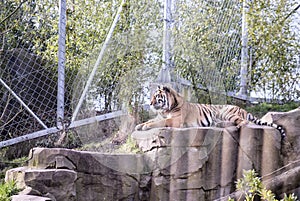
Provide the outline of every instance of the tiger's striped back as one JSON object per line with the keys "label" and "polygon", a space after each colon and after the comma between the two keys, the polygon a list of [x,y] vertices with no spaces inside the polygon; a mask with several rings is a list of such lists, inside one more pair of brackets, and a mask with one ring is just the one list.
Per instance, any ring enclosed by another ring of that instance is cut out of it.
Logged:
{"label": "tiger's striped back", "polygon": [[275,128],[276,129],[281,133],[282,137],[285,137],[285,132],[282,126],[276,124],[271,122],[264,122],[254,116],[250,113],[243,109],[237,106],[233,105],[209,105],[214,114],[216,119],[223,121],[228,121],[232,122],[239,127],[244,124],[245,124],[250,121],[251,122],[255,123],[257,125],[263,125]]}

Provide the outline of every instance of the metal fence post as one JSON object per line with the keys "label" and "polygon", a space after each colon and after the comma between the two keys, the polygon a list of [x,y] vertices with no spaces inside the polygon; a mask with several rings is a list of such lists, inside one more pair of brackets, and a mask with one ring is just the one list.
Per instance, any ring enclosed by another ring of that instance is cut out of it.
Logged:
{"label": "metal fence post", "polygon": [[171,36],[171,31],[170,31],[172,20],[171,12],[172,10],[172,0],[165,0],[164,3],[164,23],[163,42],[163,50],[162,63],[162,67],[157,80],[160,83],[170,83],[171,81],[171,74],[170,70],[171,58],[170,52],[171,46],[170,42]]}
{"label": "metal fence post", "polygon": [[64,125],[62,125],[62,121],[64,118],[64,108],[65,78],[65,49],[66,29],[66,0],[60,0],[59,3],[59,29],[58,50],[58,73],[57,104],[57,125],[59,128]]}
{"label": "metal fence post", "polygon": [[238,95],[245,99],[247,98],[248,76],[248,35],[247,18],[247,14],[249,10],[248,6],[248,1],[246,0],[243,1],[242,26],[242,40],[241,61],[241,67],[240,74],[241,78],[240,85],[240,90],[238,93]]}

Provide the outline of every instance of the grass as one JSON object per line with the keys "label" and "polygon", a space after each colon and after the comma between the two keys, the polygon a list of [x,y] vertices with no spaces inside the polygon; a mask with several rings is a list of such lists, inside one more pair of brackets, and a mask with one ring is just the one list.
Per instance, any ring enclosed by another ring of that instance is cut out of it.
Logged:
{"label": "grass", "polygon": [[141,153],[141,150],[137,147],[136,142],[130,137],[132,136],[128,136],[128,137],[125,143],[121,145],[117,151],[121,153]]}
{"label": "grass", "polygon": [[76,150],[83,151],[92,151],[106,153],[140,153],[140,148],[139,150],[134,140],[129,135],[125,143],[118,145],[112,143],[112,138],[108,138],[100,142],[93,142],[86,144],[85,144],[81,147],[76,149]]}
{"label": "grass", "polygon": [[6,182],[2,182],[0,185],[0,201],[9,201],[12,199],[10,198],[12,195],[16,195],[19,191],[20,193],[21,189],[18,189],[16,185],[16,182],[14,181],[10,181]]}
{"label": "grass", "polygon": [[255,105],[250,106],[245,108],[247,111],[260,118],[268,112],[272,111],[281,112],[286,112],[294,109],[300,106],[300,103],[294,102],[290,102],[292,103],[282,104],[277,104],[263,103]]}

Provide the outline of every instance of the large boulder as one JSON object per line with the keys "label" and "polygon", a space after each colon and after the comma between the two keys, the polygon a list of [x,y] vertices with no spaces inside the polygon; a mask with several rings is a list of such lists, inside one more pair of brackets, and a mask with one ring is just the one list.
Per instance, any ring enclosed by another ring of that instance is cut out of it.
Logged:
{"label": "large boulder", "polygon": [[264,121],[273,122],[279,125],[282,125],[285,130],[286,134],[286,138],[282,141],[283,147],[282,153],[284,154],[284,163],[289,165],[290,161],[293,161],[298,160],[300,156],[300,108],[299,108],[286,112],[270,112],[265,115],[262,119]]}
{"label": "large boulder", "polygon": [[65,201],[63,200],[69,201],[76,200],[76,195],[75,182],[77,178],[77,174],[75,171],[63,169],[37,169],[26,167],[22,167],[18,168],[12,169],[6,172],[6,180],[13,180],[17,181],[17,187],[24,190],[19,193],[22,195],[32,195],[43,196],[51,198],[58,201]]}
{"label": "large boulder", "polygon": [[[26,190],[27,194],[43,195],[54,198],[58,201],[62,201],[73,200],[73,198],[62,197],[57,193],[52,192],[60,189],[65,192],[68,188],[68,184],[74,186],[74,192],[76,192],[76,200],[82,201],[93,200],[97,201],[104,200],[145,200],[149,197],[151,180],[150,174],[150,170],[147,165],[148,163],[143,155],[127,154],[109,154],[93,152],[78,151],[56,148],[52,149],[46,148],[35,148],[30,155],[31,159],[29,162],[28,167],[24,167],[20,169],[13,169],[7,172],[7,180],[17,179],[19,187],[24,188],[31,187],[30,191]],[[61,172],[61,182],[68,178],[68,172],[76,173],[76,179],[70,180],[63,185],[59,183],[59,178],[57,174]],[[45,195],[47,192],[54,196]]]}

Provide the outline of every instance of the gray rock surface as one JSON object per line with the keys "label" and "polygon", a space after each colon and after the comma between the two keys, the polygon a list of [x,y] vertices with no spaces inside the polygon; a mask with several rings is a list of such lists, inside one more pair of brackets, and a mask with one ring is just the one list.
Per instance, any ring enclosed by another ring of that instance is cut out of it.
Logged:
{"label": "gray rock surface", "polygon": [[6,172],[6,180],[17,180],[17,186],[21,189],[25,189],[18,194],[24,195],[28,194],[30,195],[34,195],[48,197],[57,200],[75,200],[76,193],[75,182],[77,178],[77,174],[75,171],[63,169],[36,169],[28,167],[23,167],[19,168],[12,169]]}
{"label": "gray rock surface", "polygon": [[14,195],[13,194],[12,199],[11,201],[51,201],[51,198],[44,197],[31,195]]}

